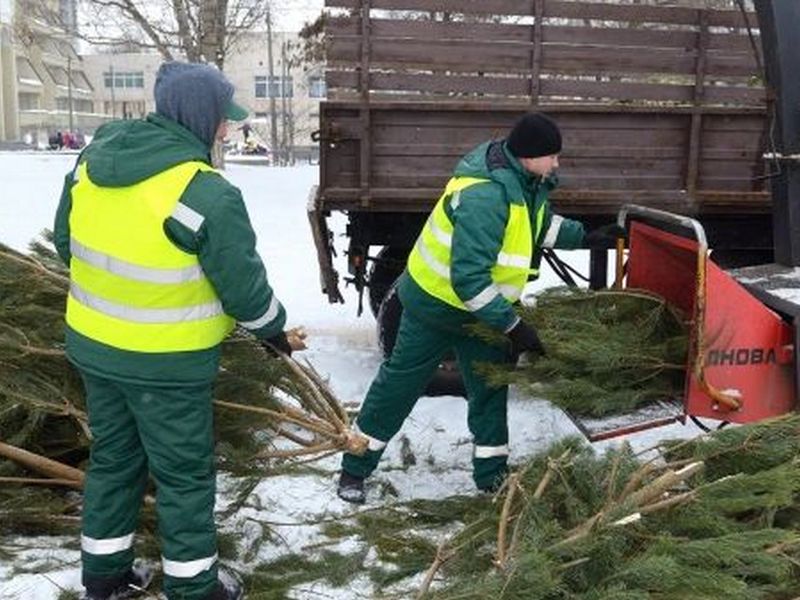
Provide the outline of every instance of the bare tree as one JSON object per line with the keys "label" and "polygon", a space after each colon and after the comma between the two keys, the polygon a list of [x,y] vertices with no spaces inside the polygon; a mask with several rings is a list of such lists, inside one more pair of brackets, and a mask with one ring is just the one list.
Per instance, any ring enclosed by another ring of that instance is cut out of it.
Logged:
{"label": "bare tree", "polygon": [[[184,58],[193,62],[215,63],[222,70],[227,54],[243,34],[264,24],[270,4],[270,0],[84,0],[77,36],[91,44],[116,48],[156,49],[165,59]],[[25,4],[46,16],[48,21],[57,23],[62,17],[50,8],[53,4],[45,0],[24,0]]]}

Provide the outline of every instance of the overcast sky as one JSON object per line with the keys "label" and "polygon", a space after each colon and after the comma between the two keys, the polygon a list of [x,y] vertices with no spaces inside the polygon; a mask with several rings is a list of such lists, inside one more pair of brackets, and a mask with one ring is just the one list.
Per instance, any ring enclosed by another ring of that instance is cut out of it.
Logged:
{"label": "overcast sky", "polygon": [[[324,7],[324,0],[272,0],[274,31],[298,32],[305,23],[315,20]],[[0,23],[10,19],[12,12],[12,0],[0,0]],[[78,41],[78,47],[80,54],[91,54],[98,51],[82,41]],[[264,30],[266,25],[255,26],[255,30]],[[88,17],[83,13],[79,19],[85,22]]]}
{"label": "overcast sky", "polygon": [[324,0],[273,0],[275,11],[275,26],[278,31],[296,31],[300,29],[305,22],[313,20],[321,11],[324,5]]}

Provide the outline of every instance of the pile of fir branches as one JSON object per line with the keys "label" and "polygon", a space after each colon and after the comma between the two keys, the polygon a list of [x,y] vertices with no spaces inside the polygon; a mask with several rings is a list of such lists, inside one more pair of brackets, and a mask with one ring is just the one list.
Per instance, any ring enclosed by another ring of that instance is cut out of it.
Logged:
{"label": "pile of fir branches", "polygon": [[331,519],[325,514],[319,521],[323,537],[300,552],[263,563],[244,576],[249,590],[265,590],[263,597],[289,597],[292,590],[324,584],[378,598],[585,600],[724,600],[733,599],[794,600],[800,596],[800,416],[794,415],[741,427],[730,427],[695,440],[666,442],[638,453],[623,445],[600,455],[580,439],[561,440],[521,465],[495,497],[471,495],[393,503],[391,488],[384,488],[384,500],[365,510]]}
{"label": "pile of fir branches", "polygon": [[800,596],[800,415],[726,429],[692,441],[669,443],[662,448],[664,459],[643,460],[624,445],[599,456],[577,440],[563,440],[512,474],[492,507],[439,546],[417,597],[473,599],[610,600],[691,599],[712,600],[784,600]]}
{"label": "pile of fir branches", "polygon": [[[659,297],[648,292],[636,290],[614,290],[592,291],[574,288],[552,288],[537,296],[535,306],[524,306],[517,309],[521,318],[536,329],[546,350],[545,356],[507,366],[481,365],[481,371],[494,384],[515,384],[539,397],[543,397],[574,415],[599,416],[627,412],[655,400],[682,397],[687,363],[688,331],[685,317]],[[480,326],[476,333],[487,339],[501,341]]]}
{"label": "pile of fir branches", "polygon": [[[68,273],[50,248],[40,243],[32,244],[33,256],[24,255],[0,244],[0,524],[0,532],[52,532],[75,526],[80,499],[64,493],[65,489],[80,489],[89,452],[90,438],[82,382],[66,358],[64,348],[64,311],[69,282]],[[351,431],[347,414],[322,378],[308,365],[302,365],[289,357],[272,355],[248,333],[236,330],[223,344],[220,372],[214,389],[218,466],[221,472],[242,478],[250,489],[280,460],[327,455],[345,448],[358,452],[365,440]]]}

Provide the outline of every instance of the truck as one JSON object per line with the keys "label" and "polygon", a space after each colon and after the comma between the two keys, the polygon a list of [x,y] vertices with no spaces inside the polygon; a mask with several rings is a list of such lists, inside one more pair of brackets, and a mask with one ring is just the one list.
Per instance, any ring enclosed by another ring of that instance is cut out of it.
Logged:
{"label": "truck", "polygon": [[[320,184],[310,192],[308,213],[318,254],[322,290],[331,302],[341,302],[340,277],[333,267],[334,244],[326,219],[337,211],[347,215],[347,280],[359,291],[359,313],[364,292],[377,319],[383,352],[390,353],[400,309],[392,288],[421,229],[459,157],[484,140],[503,138],[519,115],[531,110],[546,112],[558,122],[564,137],[559,187],[551,198],[555,212],[584,222],[589,229],[615,220],[622,206],[631,203],[692,218],[701,225],[714,263],[726,269],[775,264],[792,267],[800,263],[800,223],[796,168],[800,120],[795,107],[800,97],[796,75],[800,60],[791,38],[800,25],[800,7],[794,0],[720,0],[605,2],[575,0],[325,0],[330,12],[325,25],[327,100],[320,105]],[[588,283],[596,289],[607,285],[608,251],[592,250],[589,263]],[[793,308],[783,303],[776,309],[793,319]],[[568,275],[556,256],[552,257],[557,272]],[[755,289],[763,302],[777,301]]]}

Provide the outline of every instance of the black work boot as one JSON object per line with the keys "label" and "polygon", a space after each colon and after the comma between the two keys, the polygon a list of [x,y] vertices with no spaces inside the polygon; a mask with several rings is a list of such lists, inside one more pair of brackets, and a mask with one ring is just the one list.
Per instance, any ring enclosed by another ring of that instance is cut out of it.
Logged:
{"label": "black work boot", "polygon": [[341,473],[337,488],[337,495],[344,501],[355,504],[364,504],[366,499],[366,495],[364,487],[364,478],[353,475],[343,470]]}
{"label": "black work boot", "polygon": [[494,495],[504,486],[509,474],[508,470],[502,470],[488,485],[481,486],[477,487],[480,493],[490,495]]}
{"label": "black work boot", "polygon": [[218,575],[218,580],[216,588],[212,591],[210,595],[206,596],[204,600],[242,600],[244,597],[244,592],[243,585],[239,582],[235,576],[220,568]]}
{"label": "black work boot", "polygon": [[113,577],[100,577],[84,576],[85,593],[80,600],[124,600],[144,594],[153,577],[153,569],[146,564],[135,565],[124,575]]}

